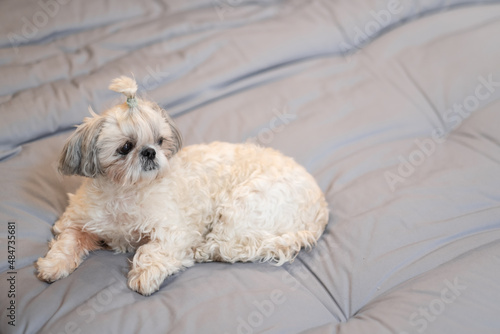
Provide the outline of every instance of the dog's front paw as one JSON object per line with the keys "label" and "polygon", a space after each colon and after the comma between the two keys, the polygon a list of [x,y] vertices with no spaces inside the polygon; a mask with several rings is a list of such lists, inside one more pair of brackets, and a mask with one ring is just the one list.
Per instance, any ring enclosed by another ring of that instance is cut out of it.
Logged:
{"label": "dog's front paw", "polygon": [[52,258],[46,257],[44,258],[39,258],[36,263],[36,267],[38,271],[37,276],[39,279],[50,283],[67,276],[77,267],[69,263],[64,257],[60,257]]}
{"label": "dog's front paw", "polygon": [[131,289],[145,296],[149,296],[150,295],[158,290],[166,275],[158,266],[152,265],[148,267],[141,267],[135,268],[130,271],[128,275],[128,284]]}
{"label": "dog's front paw", "polygon": [[181,270],[194,264],[193,253],[190,249],[182,248],[179,250],[171,249],[168,251],[164,249],[165,243],[154,242],[150,242],[139,247],[133,259],[131,269],[128,276],[128,284],[131,289],[143,295],[147,296],[157,291],[164,280],[169,276],[173,275]]}

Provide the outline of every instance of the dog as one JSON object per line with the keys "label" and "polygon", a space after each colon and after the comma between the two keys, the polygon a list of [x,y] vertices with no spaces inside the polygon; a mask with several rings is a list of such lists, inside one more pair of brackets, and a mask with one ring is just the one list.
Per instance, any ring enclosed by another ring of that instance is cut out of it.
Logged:
{"label": "dog", "polygon": [[132,290],[147,296],[158,290],[165,278],[199,262],[221,261],[226,262],[268,261],[278,265],[292,261],[301,249],[313,247],[322,234],[328,222],[329,211],[324,195],[312,176],[292,159],[273,149],[250,144],[234,144],[219,142],[182,147],[182,138],[179,130],[167,112],[155,103],[136,97],[137,83],[131,78],[123,76],[113,80],[109,88],[126,96],[127,101],[113,107],[98,115],[89,108],[91,113],[69,138],[64,147],[59,162],[59,169],[63,174],[85,176],[83,183],[74,195],[69,194],[69,206],[53,227],[54,238],[49,244],[49,252],[35,263],[39,279],[50,282],[66,277],[78,267],[90,251],[105,248],[119,252],[135,252],[128,276],[128,285]]}

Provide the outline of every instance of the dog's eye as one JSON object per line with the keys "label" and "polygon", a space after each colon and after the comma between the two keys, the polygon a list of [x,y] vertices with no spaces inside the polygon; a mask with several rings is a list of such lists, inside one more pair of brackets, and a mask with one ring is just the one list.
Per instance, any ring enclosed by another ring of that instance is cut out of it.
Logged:
{"label": "dog's eye", "polygon": [[133,148],[133,143],[129,141],[128,141],[118,150],[118,154],[119,153],[123,155],[127,155]]}
{"label": "dog's eye", "polygon": [[161,146],[163,144],[164,138],[162,137],[160,137],[158,141],[158,145]]}

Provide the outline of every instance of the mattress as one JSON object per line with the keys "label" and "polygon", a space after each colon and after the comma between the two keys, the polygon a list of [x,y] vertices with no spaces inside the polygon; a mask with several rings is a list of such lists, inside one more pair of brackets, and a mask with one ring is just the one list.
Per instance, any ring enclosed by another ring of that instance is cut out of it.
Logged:
{"label": "mattress", "polygon": [[[0,2],[0,225],[0,333],[382,333],[500,333],[500,42],[500,1],[318,0],[199,0],[131,1],[7,0]],[[168,278],[155,293],[147,298],[128,289],[126,277],[132,255],[96,250],[68,277],[50,284],[37,280],[34,262],[47,253],[52,226],[68,205],[68,193],[75,193],[83,178],[58,174],[57,160],[66,139],[89,113],[88,106],[99,113],[121,101],[121,97],[107,89],[110,80],[121,75],[134,75],[142,94],[168,110],[183,134],[185,145],[216,141],[249,142],[274,148],[295,159],[314,176],[326,196],[331,214],[326,230],[312,251],[302,251],[294,261],[278,267],[267,263],[202,263]]]}

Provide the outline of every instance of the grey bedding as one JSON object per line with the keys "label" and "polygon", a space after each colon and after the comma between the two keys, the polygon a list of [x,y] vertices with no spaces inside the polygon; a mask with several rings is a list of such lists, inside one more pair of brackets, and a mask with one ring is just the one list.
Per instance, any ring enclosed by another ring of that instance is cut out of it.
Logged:
{"label": "grey bedding", "polygon": [[[500,1],[299,0],[281,1],[206,0],[186,1],[30,1],[8,0],[0,2],[0,243],[0,333],[362,333],[500,333],[500,42]],[[314,250],[301,253],[294,262],[280,267],[259,263],[201,263],[166,280],[156,294],[146,298],[128,289],[125,281],[131,255],[96,251],[70,276],[51,285],[36,279],[33,262],[46,253],[53,224],[68,204],[66,193],[74,192],[82,181],[80,177],[64,177],[58,174],[56,161],[66,138],[88,113],[88,105],[100,113],[122,98],[106,88],[112,78],[133,73],[143,94],[167,108],[180,127],[187,145],[210,141],[253,142],[278,149],[308,168],[325,192],[331,211],[330,224]]]}

